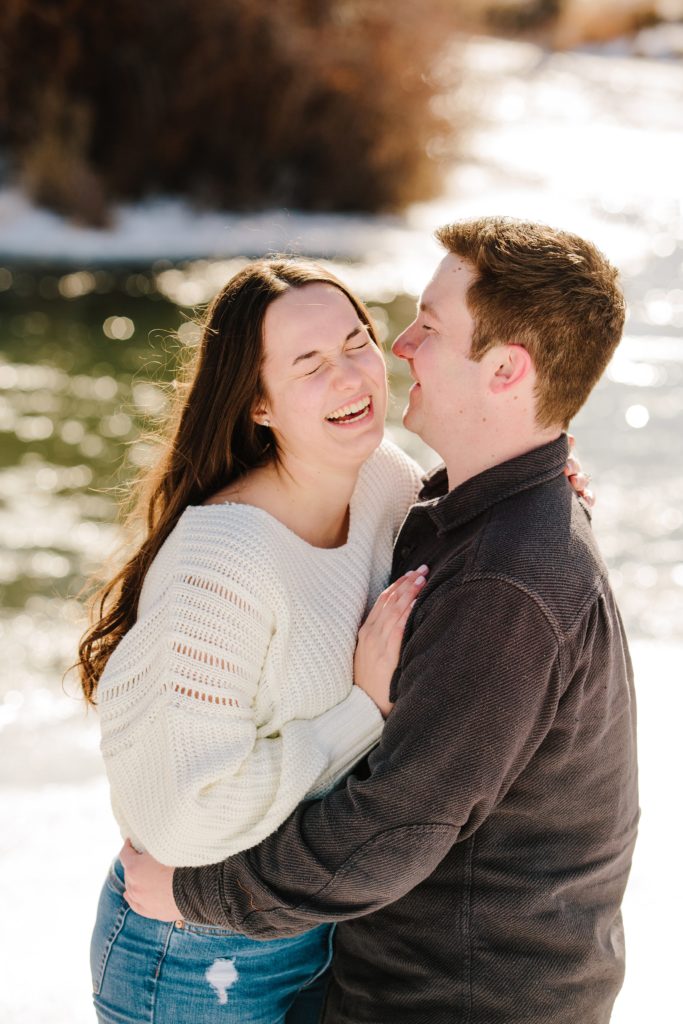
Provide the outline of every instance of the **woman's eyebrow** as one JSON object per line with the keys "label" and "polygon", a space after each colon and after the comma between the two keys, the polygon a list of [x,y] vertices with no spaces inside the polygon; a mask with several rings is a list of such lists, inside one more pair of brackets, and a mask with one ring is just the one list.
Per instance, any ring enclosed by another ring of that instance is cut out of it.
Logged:
{"label": "woman's eyebrow", "polygon": [[[318,350],[312,350],[296,357],[293,361],[292,366],[302,361],[316,356],[320,356],[321,352]],[[344,344],[360,333],[364,326],[365,325],[358,325],[348,334],[344,340]]]}

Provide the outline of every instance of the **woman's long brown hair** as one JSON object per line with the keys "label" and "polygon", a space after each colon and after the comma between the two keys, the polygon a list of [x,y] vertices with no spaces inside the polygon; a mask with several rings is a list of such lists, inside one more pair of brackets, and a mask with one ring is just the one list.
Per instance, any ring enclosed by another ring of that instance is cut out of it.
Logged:
{"label": "woman's long brown hair", "polygon": [[233,277],[213,301],[206,316],[199,345],[184,381],[177,381],[175,407],[170,416],[159,461],[136,482],[128,525],[143,533],[136,551],[113,577],[96,591],[90,602],[90,625],[80,641],[78,667],[85,700],[94,705],[98,681],[112,652],[136,620],[139,597],[148,568],[187,507],[200,503],[252,469],[278,460],[277,444],[271,430],[255,423],[253,413],[264,396],[261,372],[263,353],[263,324],[268,305],[287,290],[315,283],[330,283],[347,296],[376,344],[377,340],[367,309],[331,272],[311,262],[292,259],[269,259],[253,262]]}

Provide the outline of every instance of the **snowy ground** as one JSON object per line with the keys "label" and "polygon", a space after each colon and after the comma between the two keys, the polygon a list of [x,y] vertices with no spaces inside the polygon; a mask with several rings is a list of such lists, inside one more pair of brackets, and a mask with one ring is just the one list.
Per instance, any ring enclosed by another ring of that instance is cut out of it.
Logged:
{"label": "snowy ground", "polygon": [[[546,220],[583,233],[597,241],[625,271],[632,311],[631,334],[680,340],[683,315],[680,269],[683,258],[683,212],[680,189],[680,113],[683,96],[683,67],[676,62],[636,61],[617,54],[546,54],[532,46],[479,39],[467,49],[471,100],[485,113],[472,137],[469,159],[452,173],[439,200],[411,208],[402,219],[307,217],[282,210],[249,217],[194,213],[182,203],[162,201],[120,210],[112,232],[83,231],[31,207],[15,192],[0,193],[0,263],[10,266],[21,258],[99,265],[103,262],[222,258],[288,249],[362,262],[344,276],[373,294],[382,289],[416,292],[425,281],[437,251],[428,234],[439,223],[457,217],[496,212]],[[41,690],[23,702],[20,680],[10,700],[0,707],[3,753],[0,757],[0,890],[5,926],[0,932],[0,956],[6,980],[0,991],[0,1019],[8,1024],[78,1024],[92,1020],[88,997],[87,944],[100,880],[118,843],[97,751],[96,727],[54,691]],[[679,1011],[677,923],[683,908],[677,879],[681,834],[674,783],[679,776],[676,733],[683,709],[683,632],[679,626],[655,640],[638,640],[634,645],[640,712],[640,745],[643,813],[641,833],[625,907],[628,956],[627,980],[613,1017],[614,1024],[674,1020]],[[672,540],[669,577],[683,587],[683,558]],[[661,415],[681,418],[673,397]],[[680,455],[674,452],[673,483],[681,479]],[[178,287],[194,280],[190,267],[175,282]],[[610,486],[604,486],[602,508],[610,514]],[[629,372],[641,372],[644,363],[633,364]]]}

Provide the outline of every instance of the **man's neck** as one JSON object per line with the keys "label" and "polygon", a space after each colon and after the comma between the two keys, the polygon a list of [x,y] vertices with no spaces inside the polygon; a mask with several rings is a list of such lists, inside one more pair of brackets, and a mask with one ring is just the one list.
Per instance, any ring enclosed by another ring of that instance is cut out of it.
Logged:
{"label": "man's neck", "polygon": [[544,429],[538,428],[523,435],[507,436],[501,432],[499,436],[491,437],[489,445],[483,444],[469,446],[462,444],[448,451],[439,452],[445,463],[448,477],[448,490],[452,490],[474,477],[487,470],[556,440],[563,431],[558,427]]}

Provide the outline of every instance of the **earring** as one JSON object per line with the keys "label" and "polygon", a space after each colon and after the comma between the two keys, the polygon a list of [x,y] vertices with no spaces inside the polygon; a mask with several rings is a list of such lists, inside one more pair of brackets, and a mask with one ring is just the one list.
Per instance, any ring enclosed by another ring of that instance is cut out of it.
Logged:
{"label": "earring", "polygon": [[269,419],[266,419],[262,420],[261,425],[267,428],[271,427],[270,426],[270,421]]}

